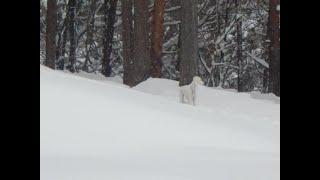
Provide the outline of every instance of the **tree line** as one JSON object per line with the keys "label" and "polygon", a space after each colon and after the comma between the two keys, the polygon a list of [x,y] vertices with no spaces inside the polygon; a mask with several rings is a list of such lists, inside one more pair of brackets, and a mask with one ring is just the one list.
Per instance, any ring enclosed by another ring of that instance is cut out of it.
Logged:
{"label": "tree line", "polygon": [[45,0],[40,0],[40,63],[57,70],[68,70],[74,73],[81,71],[92,73],[100,73],[107,77],[114,76],[122,76],[124,84],[133,87],[151,77],[178,80],[180,86],[190,84],[194,76],[200,76],[207,86],[235,89],[239,92],[259,91],[263,93],[273,93],[280,97],[280,0]]}

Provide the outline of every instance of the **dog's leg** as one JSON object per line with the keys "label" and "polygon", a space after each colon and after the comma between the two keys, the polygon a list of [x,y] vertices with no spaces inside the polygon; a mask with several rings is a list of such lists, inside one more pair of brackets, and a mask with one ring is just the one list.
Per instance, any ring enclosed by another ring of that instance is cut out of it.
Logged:
{"label": "dog's leg", "polygon": [[179,93],[180,92],[179,94],[180,98],[180,102],[183,103],[184,103],[184,98],[183,89],[180,89]]}
{"label": "dog's leg", "polygon": [[[187,98],[189,106],[190,104],[191,106],[192,102],[191,94],[188,94]],[[189,90],[188,93],[190,93]]]}
{"label": "dog's leg", "polygon": [[195,98],[196,95],[194,90],[193,94],[192,99],[193,97],[192,103],[193,101],[193,106],[195,106],[195,104],[196,96]]}
{"label": "dog's leg", "polygon": [[191,86],[191,90],[192,98],[191,96],[192,100],[192,105],[195,106],[195,101],[196,97],[194,96],[196,96],[195,92],[196,86],[196,84],[192,84]]}

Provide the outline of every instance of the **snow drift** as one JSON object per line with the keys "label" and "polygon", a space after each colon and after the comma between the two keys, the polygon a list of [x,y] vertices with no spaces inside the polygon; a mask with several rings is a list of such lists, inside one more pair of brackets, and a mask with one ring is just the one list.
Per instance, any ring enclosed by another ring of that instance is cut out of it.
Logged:
{"label": "snow drift", "polygon": [[161,79],[150,79],[134,88],[130,88],[115,82],[90,79],[56,71],[40,66],[40,86],[41,180],[59,179],[96,180],[102,179],[123,180],[192,180],[273,180],[280,179],[280,106],[277,98],[260,99],[260,95],[244,94],[204,87],[199,88],[196,107],[178,103],[178,82]]}

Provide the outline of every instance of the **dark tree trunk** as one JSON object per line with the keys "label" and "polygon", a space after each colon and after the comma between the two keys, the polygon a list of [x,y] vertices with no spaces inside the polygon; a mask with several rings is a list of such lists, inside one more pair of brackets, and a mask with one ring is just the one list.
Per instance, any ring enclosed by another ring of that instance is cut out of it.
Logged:
{"label": "dark tree trunk", "polygon": [[181,86],[189,84],[192,82],[193,77],[197,75],[197,64],[199,56],[198,55],[198,39],[197,34],[198,30],[197,11],[197,0],[182,0],[181,3],[181,46],[180,55],[181,59],[180,70],[180,80],[179,85]]}
{"label": "dark tree trunk", "polygon": [[70,2],[72,1],[69,1],[66,10],[67,8],[66,16],[64,20],[64,24],[65,28],[63,32],[62,38],[62,42],[60,50],[60,61],[58,67],[60,70],[64,70],[65,62],[66,46],[67,40],[69,29],[69,21],[70,15],[69,10]]}
{"label": "dark tree trunk", "polygon": [[150,45],[149,37],[148,16],[148,0],[135,0],[134,3],[134,55],[133,53],[134,59],[134,82],[133,84],[134,86],[149,78],[150,68],[150,58],[149,43]]}
{"label": "dark tree trunk", "polygon": [[235,5],[237,10],[235,11],[237,12],[236,17],[238,22],[237,23],[237,57],[238,73],[237,84],[238,84],[237,88],[238,92],[243,92],[242,75],[242,22],[241,18],[238,18],[239,12],[240,14],[241,5],[239,5],[239,1],[242,1],[240,0],[235,0]]}
{"label": "dark tree trunk", "polygon": [[68,9],[70,18],[69,25],[70,43],[70,50],[69,61],[68,68],[70,72],[75,72],[76,53],[76,38],[75,19],[76,1],[77,0],[69,0],[69,4]]}
{"label": "dark tree trunk", "polygon": [[263,88],[262,93],[267,93],[268,85],[268,69],[265,69],[263,73]]}
{"label": "dark tree trunk", "polygon": [[104,21],[107,27],[104,29],[103,38],[103,48],[102,67],[102,74],[107,77],[109,77],[111,74],[110,60],[112,51],[112,46],[114,31],[115,18],[116,14],[117,0],[112,0],[108,1],[105,1],[104,10]]}
{"label": "dark tree trunk", "polygon": [[165,4],[165,0],[155,0],[154,4],[153,17],[152,15],[153,21],[152,19],[151,38],[151,73],[150,73],[153,78],[159,78],[161,77],[162,63],[161,57],[164,31],[164,24]]}
{"label": "dark tree trunk", "polygon": [[64,32],[63,31],[62,42],[60,54],[61,59],[60,57],[59,68],[60,70],[64,70],[65,62],[66,47],[67,39],[68,29],[68,25],[67,23],[69,22],[66,22],[66,28]]}
{"label": "dark tree trunk", "polygon": [[85,43],[86,55],[86,59],[83,68],[83,70],[88,70],[87,64],[89,63],[92,64],[91,59],[90,61],[90,56],[92,47],[93,39],[93,34],[95,18],[96,4],[96,0],[91,0],[90,10],[87,25],[87,37]]}
{"label": "dark tree trunk", "polygon": [[122,22],[123,28],[122,32],[123,46],[124,69],[124,72],[123,83],[131,87],[134,86],[134,82],[133,77],[134,79],[133,62],[133,12],[132,14],[133,8],[133,0],[122,0]]}
{"label": "dark tree trunk", "polygon": [[270,0],[269,3],[269,24],[268,22],[269,27],[268,27],[270,43],[269,48],[269,91],[270,93],[274,93],[276,96],[280,96],[280,33],[279,20],[280,22],[279,15],[279,11],[277,11],[277,6],[280,2],[277,0]]}
{"label": "dark tree trunk", "polygon": [[55,69],[56,51],[56,42],[55,42],[57,23],[57,7],[56,0],[47,0],[47,17],[46,36],[46,56],[45,65],[50,68],[53,69]]}
{"label": "dark tree trunk", "polygon": [[61,50],[61,46],[60,46],[63,33],[63,28],[64,28],[63,26],[61,32],[57,31],[58,41],[56,44],[57,44],[56,47],[56,61],[57,69],[61,69],[59,67],[59,61]]}

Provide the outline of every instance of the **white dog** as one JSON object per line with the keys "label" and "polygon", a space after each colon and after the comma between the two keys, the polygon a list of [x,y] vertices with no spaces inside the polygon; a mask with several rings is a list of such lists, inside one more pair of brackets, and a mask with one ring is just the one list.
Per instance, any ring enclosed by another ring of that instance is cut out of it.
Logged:
{"label": "white dog", "polygon": [[204,83],[200,77],[196,76],[193,79],[192,83],[188,85],[182,86],[180,88],[180,101],[181,103],[185,103],[187,101],[188,104],[195,106],[196,94],[196,89],[198,85],[204,85]]}

